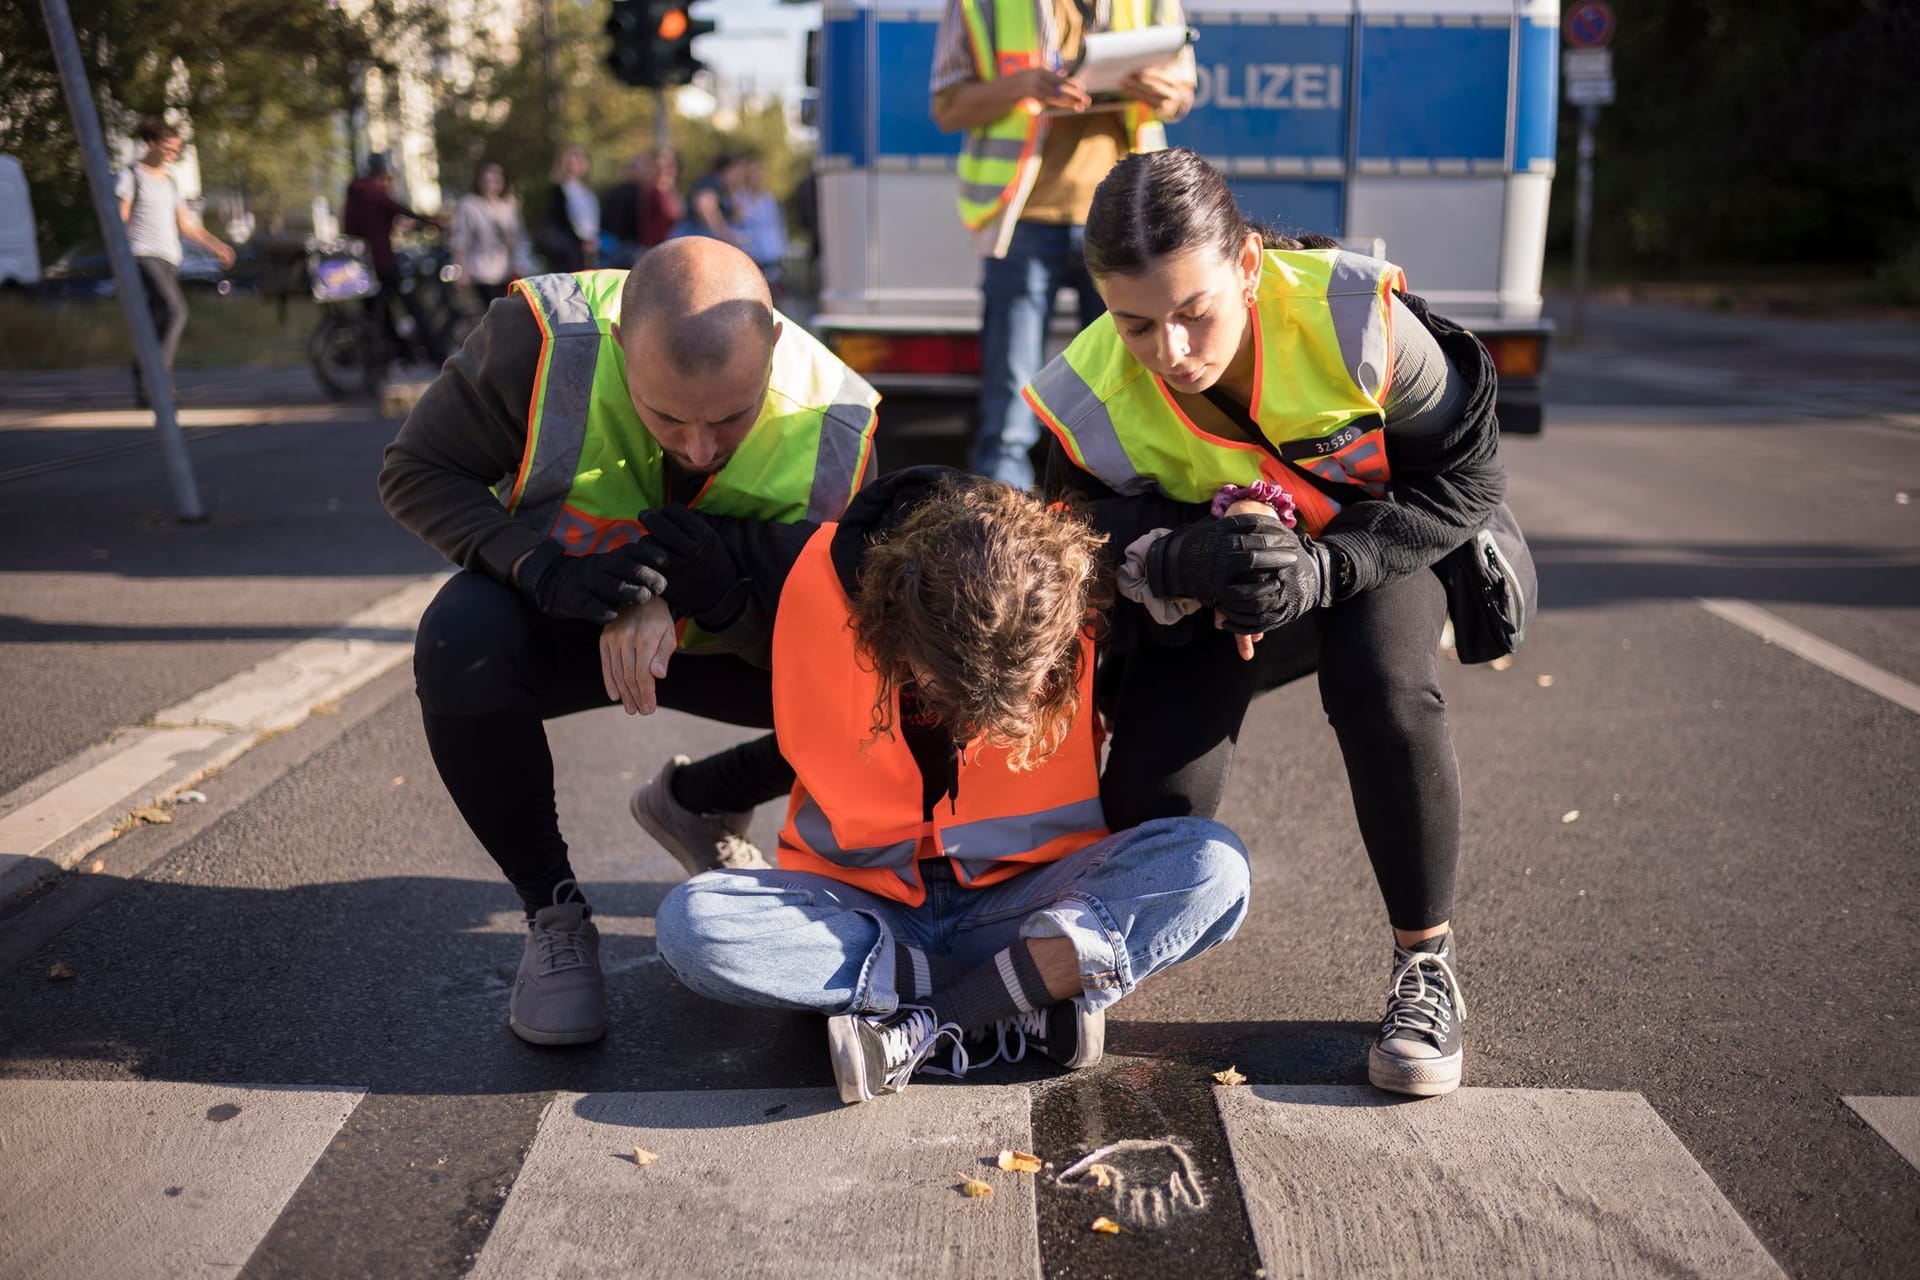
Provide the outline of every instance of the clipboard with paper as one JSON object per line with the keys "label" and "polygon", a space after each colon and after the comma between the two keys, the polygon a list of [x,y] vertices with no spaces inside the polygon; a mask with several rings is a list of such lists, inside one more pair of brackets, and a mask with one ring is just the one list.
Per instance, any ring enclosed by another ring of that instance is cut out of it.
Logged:
{"label": "clipboard with paper", "polygon": [[1197,34],[1185,25],[1167,24],[1120,31],[1089,32],[1084,38],[1080,55],[1068,72],[1093,97],[1121,93],[1124,82],[1136,72],[1171,67],[1182,50],[1197,39]]}

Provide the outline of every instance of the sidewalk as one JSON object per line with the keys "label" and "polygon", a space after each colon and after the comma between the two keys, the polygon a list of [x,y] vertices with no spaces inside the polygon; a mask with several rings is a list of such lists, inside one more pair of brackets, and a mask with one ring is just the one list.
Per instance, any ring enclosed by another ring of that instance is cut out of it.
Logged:
{"label": "sidewalk", "polygon": [[[209,518],[202,526],[179,525],[151,417],[131,409],[119,370],[89,370],[9,375],[0,381],[0,573],[0,649],[8,694],[0,708],[0,823],[37,797],[23,785],[305,640],[333,630],[371,605],[447,567],[385,514],[374,489],[381,452],[397,428],[364,402],[326,402],[305,368],[182,372],[180,386],[189,452]],[[352,638],[363,644],[407,642],[412,621],[387,619]],[[260,686],[287,694],[306,686],[285,672]]]}

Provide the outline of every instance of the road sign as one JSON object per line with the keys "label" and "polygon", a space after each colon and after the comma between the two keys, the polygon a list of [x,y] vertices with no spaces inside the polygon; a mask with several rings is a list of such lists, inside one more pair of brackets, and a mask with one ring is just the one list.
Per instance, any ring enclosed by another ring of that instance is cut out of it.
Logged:
{"label": "road sign", "polygon": [[1568,9],[1563,25],[1567,46],[1577,49],[1598,49],[1607,46],[1615,31],[1615,16],[1610,6],[1602,0],[1577,0]]}
{"label": "road sign", "polygon": [[1571,49],[1562,54],[1562,73],[1565,80],[1601,80],[1613,78],[1610,49]]}
{"label": "road sign", "polygon": [[1611,105],[1614,101],[1615,83],[1609,79],[1591,79],[1569,80],[1565,83],[1567,103],[1575,105],[1590,106]]}

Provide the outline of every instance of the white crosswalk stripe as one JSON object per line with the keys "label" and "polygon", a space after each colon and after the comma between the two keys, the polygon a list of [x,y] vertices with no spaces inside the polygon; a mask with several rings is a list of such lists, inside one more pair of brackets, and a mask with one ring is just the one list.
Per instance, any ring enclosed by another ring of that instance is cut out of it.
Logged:
{"label": "white crosswalk stripe", "polygon": [[1467,1088],[1433,1102],[1402,1103],[1363,1087],[1255,1087],[1216,1092],[1255,1236],[1269,1275],[1508,1277],[1658,1275],[1749,1278],[1784,1275],[1690,1154],[1639,1093]]}
{"label": "white crosswalk stripe", "polygon": [[1874,1096],[1848,1096],[1843,1100],[1911,1165],[1920,1170],[1920,1097]]}
{"label": "white crosswalk stripe", "polygon": [[[1031,1148],[1030,1093],[1025,1087],[917,1087],[869,1105],[845,1108],[830,1089],[559,1095],[548,1108],[510,1196],[471,1275],[472,1280],[519,1280],[524,1277],[668,1275],[689,1280],[760,1275],[838,1280],[844,1277],[1039,1277],[1033,1178],[993,1170],[981,1163],[1004,1147]],[[989,1181],[995,1194],[979,1201],[956,1195],[963,1174]],[[659,1157],[650,1164],[635,1163],[636,1146]]]}
{"label": "white crosswalk stripe", "polygon": [[58,1280],[142,1280],[146,1277],[224,1277],[236,1275],[357,1104],[363,1092],[344,1088],[268,1088],[161,1082],[4,1080],[0,1090],[0,1276]]}

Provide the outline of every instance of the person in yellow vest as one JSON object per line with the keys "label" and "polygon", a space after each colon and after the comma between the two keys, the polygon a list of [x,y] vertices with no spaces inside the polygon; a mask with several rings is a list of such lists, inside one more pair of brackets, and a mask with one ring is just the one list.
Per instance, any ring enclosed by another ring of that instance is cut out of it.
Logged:
{"label": "person in yellow vest", "polygon": [[1099,798],[1097,718],[1090,708],[1095,612],[1105,596],[1096,535],[1084,521],[1001,483],[942,468],[915,468],[884,477],[800,543],[790,570],[776,586],[772,649],[775,732],[797,775],[780,841],[779,868],[711,871],[674,888],[656,912],[660,956],[693,991],[726,1003],[821,1013],[841,1100],[852,1104],[900,1090],[943,1047],[951,1075],[1035,1051],[1075,1070],[1101,1058],[1106,1010],[1148,978],[1230,939],[1245,913],[1249,878],[1244,848],[1229,830],[1208,818],[1172,817],[1109,833]]}
{"label": "person in yellow vest", "polygon": [[959,214],[982,257],[981,384],[972,468],[1023,489],[1035,481],[1029,452],[1040,437],[1040,427],[1020,399],[1019,390],[1039,367],[1055,298],[1062,287],[1074,289],[1083,326],[1100,314],[1100,302],[1082,264],[1081,239],[1093,190],[1121,156],[1165,147],[1164,123],[1180,120],[1192,106],[1195,76],[1192,54],[1184,50],[1172,66],[1135,73],[1117,102],[1095,101],[1064,69],[1076,63],[1086,33],[1185,24],[1179,0],[949,0],[938,34],[930,84],[932,115],[941,130],[965,133],[959,164]]}
{"label": "person in yellow vest", "polygon": [[[492,305],[471,338],[425,392],[386,452],[379,490],[391,514],[461,568],[426,610],[416,638],[415,671],[427,740],[442,779],[472,830],[520,895],[530,926],[509,1008],[512,1030],[534,1044],[580,1043],[604,1034],[606,1007],[595,930],[557,822],[553,762],[541,721],[617,701],[632,715],[666,706],[737,725],[772,728],[771,688],[764,655],[728,651],[707,628],[732,625],[749,605],[731,566],[754,561],[787,524],[835,519],[871,474],[876,393],[808,334],[774,311],[763,275],[743,252],[714,240],[684,239],[651,250],[631,269],[528,277]],[[787,793],[794,777],[770,734],[696,764],[677,756],[632,798],[633,817],[691,873],[722,865],[766,865],[744,834],[754,805]]]}
{"label": "person in yellow vest", "polygon": [[1435,658],[1448,620],[1448,594],[1431,566],[1491,525],[1513,533],[1506,547],[1531,599],[1532,566],[1504,504],[1491,363],[1477,339],[1428,310],[1392,264],[1345,252],[1322,236],[1299,242],[1248,224],[1220,174],[1188,150],[1123,160],[1100,186],[1089,217],[1085,255],[1110,310],[1037,375],[1025,395],[1054,435],[1050,488],[1091,506],[1096,524],[1111,535],[1120,593],[1127,598],[1102,674],[1102,704],[1116,728],[1101,792],[1116,828],[1171,813],[1212,814],[1220,802],[1242,718],[1253,694],[1318,669],[1321,697],[1345,761],[1355,811],[1394,934],[1388,1009],[1368,1059],[1374,1085],[1414,1096],[1447,1093],[1461,1081],[1465,1004],[1454,963],[1451,899],[1461,836],[1459,780]]}

